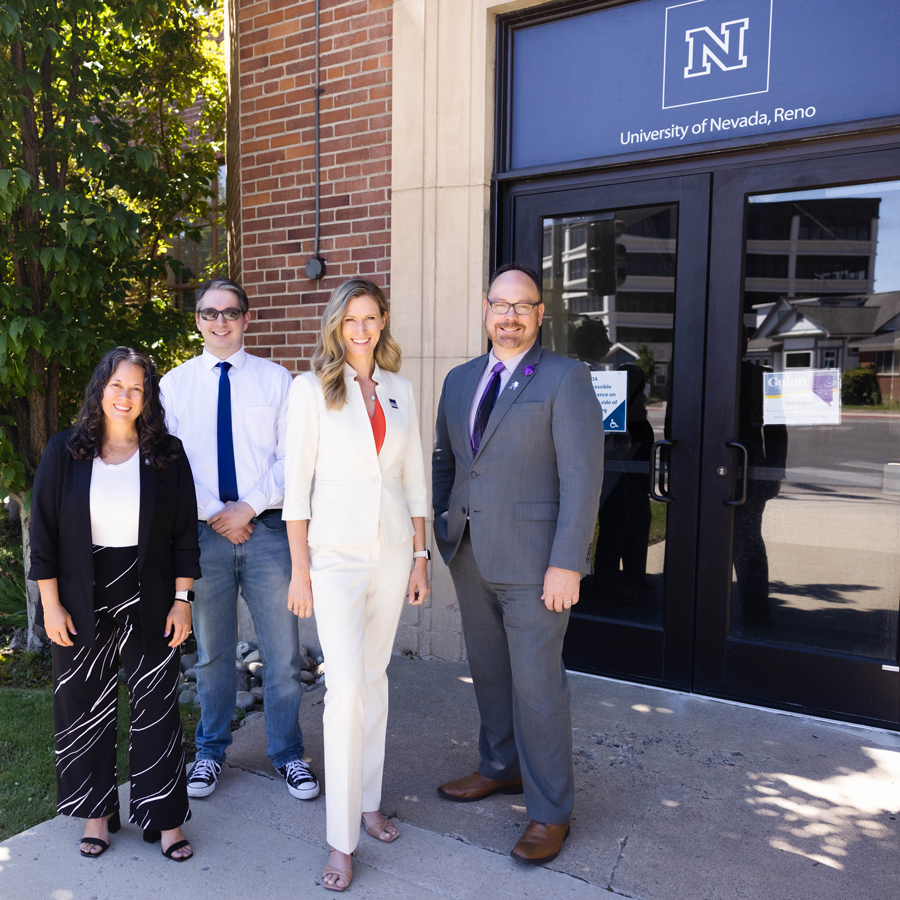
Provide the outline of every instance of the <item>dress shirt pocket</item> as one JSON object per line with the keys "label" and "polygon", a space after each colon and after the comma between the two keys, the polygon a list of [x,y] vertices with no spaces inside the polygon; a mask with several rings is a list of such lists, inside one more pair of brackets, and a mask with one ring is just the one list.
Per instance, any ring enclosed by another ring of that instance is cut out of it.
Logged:
{"label": "dress shirt pocket", "polygon": [[259,406],[255,407],[243,407],[239,419],[236,415],[234,418],[242,423],[244,432],[250,444],[271,450],[276,441],[276,424],[279,408],[272,406]]}

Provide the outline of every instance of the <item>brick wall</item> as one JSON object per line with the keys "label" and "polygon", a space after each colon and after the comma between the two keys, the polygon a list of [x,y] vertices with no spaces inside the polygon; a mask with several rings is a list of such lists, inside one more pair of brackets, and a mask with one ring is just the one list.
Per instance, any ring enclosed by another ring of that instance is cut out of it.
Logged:
{"label": "brick wall", "polygon": [[297,372],[308,368],[323,306],[332,289],[349,276],[363,274],[389,289],[390,263],[391,106],[391,56],[392,0],[320,0],[321,166],[321,256],[326,262],[326,276],[317,282],[307,279],[303,268],[314,252],[315,165],[314,156],[314,0],[237,0],[239,33],[241,233],[241,277],[250,296],[255,319],[245,341],[252,353],[269,357]]}

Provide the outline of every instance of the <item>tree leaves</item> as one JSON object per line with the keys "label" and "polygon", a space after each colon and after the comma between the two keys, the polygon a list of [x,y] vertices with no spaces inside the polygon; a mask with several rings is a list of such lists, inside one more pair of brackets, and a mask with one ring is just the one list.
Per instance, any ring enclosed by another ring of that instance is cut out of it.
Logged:
{"label": "tree leaves", "polygon": [[[174,240],[210,215],[214,179],[222,149],[225,85],[220,14],[216,0],[87,0],[65,5],[53,0],[6,0],[0,7],[0,185],[0,311],[0,491],[26,488],[51,432],[70,421],[91,370],[104,349],[122,343],[152,346],[162,368],[181,360],[197,340],[190,319],[173,307],[165,279],[179,266],[166,255]],[[202,99],[189,121],[183,115]]]}

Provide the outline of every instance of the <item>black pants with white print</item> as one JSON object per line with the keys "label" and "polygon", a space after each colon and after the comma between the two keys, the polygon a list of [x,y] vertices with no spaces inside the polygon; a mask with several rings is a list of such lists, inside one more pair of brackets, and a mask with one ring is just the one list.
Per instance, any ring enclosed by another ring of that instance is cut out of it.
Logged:
{"label": "black pants with white print", "polygon": [[58,798],[57,807],[59,814],[87,818],[106,817],[119,809],[116,770],[118,672],[120,663],[126,673],[131,709],[131,731],[129,747],[131,793],[129,821],[146,830],[167,830],[179,827],[190,818],[186,787],[184,743],[177,699],[180,658],[179,649],[167,647],[162,635],[153,635],[145,642],[141,629],[137,547],[94,547],[95,643],[93,649],[53,645],[54,715]]}

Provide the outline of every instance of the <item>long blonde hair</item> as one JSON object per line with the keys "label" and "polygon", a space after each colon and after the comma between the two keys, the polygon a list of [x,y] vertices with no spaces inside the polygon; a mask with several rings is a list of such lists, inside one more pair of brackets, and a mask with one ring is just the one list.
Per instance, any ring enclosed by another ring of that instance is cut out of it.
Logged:
{"label": "long blonde hair", "polygon": [[327,408],[340,411],[347,402],[347,393],[344,374],[345,348],[342,333],[342,323],[350,300],[359,297],[368,296],[375,300],[386,322],[374,351],[375,361],[380,368],[389,372],[398,372],[401,364],[401,349],[390,333],[388,317],[388,303],[382,290],[372,281],[357,277],[348,280],[335,289],[324,310],[319,338],[312,360],[312,369],[321,380]]}

